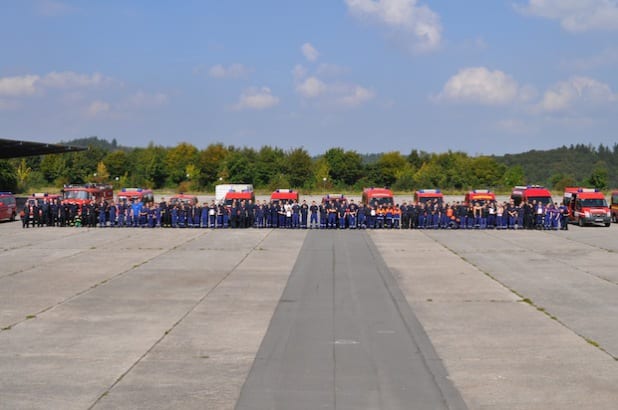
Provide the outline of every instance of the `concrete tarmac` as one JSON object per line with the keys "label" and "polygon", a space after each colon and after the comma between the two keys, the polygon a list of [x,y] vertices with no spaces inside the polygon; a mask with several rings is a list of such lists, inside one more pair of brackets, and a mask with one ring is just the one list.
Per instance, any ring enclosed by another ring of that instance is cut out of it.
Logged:
{"label": "concrete tarmac", "polygon": [[[473,409],[615,409],[618,402],[618,331],[616,317],[618,310],[618,225],[605,228],[572,226],[568,232],[518,231],[377,231],[365,232],[270,230],[23,228],[18,223],[0,223],[0,409],[191,409],[284,408],[292,401],[271,402],[271,398],[309,399],[328,408],[411,408],[415,400],[453,408],[462,404]],[[263,374],[281,382],[271,386]],[[329,352],[331,360],[317,360]]]}
{"label": "concrete tarmac", "polygon": [[465,408],[465,404],[451,383],[425,334],[379,254],[365,232],[349,231],[313,231],[308,234],[294,269],[241,394],[237,409],[448,409]]}

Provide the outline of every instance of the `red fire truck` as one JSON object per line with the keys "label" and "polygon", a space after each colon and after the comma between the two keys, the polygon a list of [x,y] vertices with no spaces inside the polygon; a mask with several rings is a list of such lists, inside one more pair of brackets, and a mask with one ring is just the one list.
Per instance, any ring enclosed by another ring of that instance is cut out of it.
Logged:
{"label": "red fire truck", "polygon": [[239,191],[232,189],[227,192],[225,196],[224,203],[226,207],[231,207],[234,201],[250,201],[255,202],[255,198],[254,191],[249,189]]}
{"label": "red fire truck", "polygon": [[385,205],[390,206],[394,205],[394,198],[393,194],[391,190],[387,188],[376,188],[373,187],[369,188],[365,188],[362,193],[361,202],[362,204],[371,206],[375,208],[381,205]]}
{"label": "red fire truck", "polygon": [[440,189],[422,189],[415,192],[414,197],[414,202],[424,204],[428,202],[433,202],[435,199],[440,205],[443,201],[443,195]]}
{"label": "red fire truck", "polygon": [[466,193],[464,199],[464,204],[469,205],[474,203],[478,203],[480,205],[484,205],[489,202],[495,201],[496,199],[495,194],[489,190],[485,189],[476,189]]}
{"label": "red fire truck", "polygon": [[145,204],[154,202],[154,196],[153,191],[149,189],[139,188],[122,188],[117,194],[117,199],[122,202],[127,202],[136,201],[141,202]]}
{"label": "red fire truck", "polygon": [[533,202],[540,203],[547,205],[554,202],[553,201],[550,191],[544,187],[539,185],[529,185],[525,186],[515,186],[512,191],[511,198],[514,202],[516,206],[519,206],[524,200],[531,204]]}
{"label": "red fire truck", "polygon": [[16,199],[14,195],[10,192],[6,192],[2,191],[4,192],[0,192],[0,220],[7,219],[11,221],[15,221],[17,213],[16,206]]}
{"label": "red fire truck", "polygon": [[291,201],[298,202],[299,200],[299,193],[290,189],[278,189],[273,192],[272,193],[270,198],[272,203],[276,204],[282,201],[286,201],[287,202]]}
{"label": "red fire truck", "polygon": [[618,190],[614,191],[612,191],[611,196],[611,208],[610,208],[612,216],[613,222],[618,222]]}
{"label": "red fire truck", "polygon": [[62,195],[60,194],[38,193],[33,193],[27,200],[28,205],[34,205],[39,206],[43,205],[43,203],[47,201],[50,202],[55,201],[58,199],[62,199]]}
{"label": "red fire truck", "polygon": [[568,206],[569,212],[569,221],[582,226],[589,224],[602,224],[609,228],[611,223],[612,215],[604,194],[593,188],[584,188],[566,187],[564,195],[564,203]]}
{"label": "red fire truck", "polygon": [[65,185],[62,190],[63,198],[63,203],[67,204],[75,204],[80,208],[84,205],[103,200],[108,201],[113,201],[113,185],[89,183],[88,184],[78,185]]}
{"label": "red fire truck", "polygon": [[173,195],[169,200],[170,205],[174,206],[178,204],[182,204],[182,205],[186,204],[195,205],[198,203],[198,198],[194,195],[182,193],[178,193],[180,194]]}

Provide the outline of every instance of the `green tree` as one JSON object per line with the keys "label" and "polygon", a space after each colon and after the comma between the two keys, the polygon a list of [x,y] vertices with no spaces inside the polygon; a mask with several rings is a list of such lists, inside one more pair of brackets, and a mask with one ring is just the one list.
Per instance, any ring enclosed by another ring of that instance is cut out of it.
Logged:
{"label": "green tree", "polygon": [[106,154],[105,150],[98,147],[92,146],[87,150],[68,154],[67,167],[67,175],[70,180],[69,183],[79,183],[92,182],[97,168],[98,163],[102,161]]}
{"label": "green tree", "polygon": [[15,168],[8,161],[0,160],[0,190],[5,191],[15,191],[17,187],[17,177]]}
{"label": "green tree", "polygon": [[110,178],[110,175],[104,162],[100,161],[97,165],[96,172],[94,177],[94,181],[100,183],[108,183]]}
{"label": "green tree", "polygon": [[228,176],[226,181],[233,183],[245,183],[254,184],[254,163],[251,162],[249,157],[242,151],[232,151],[227,157],[225,163],[225,172]]}
{"label": "green tree", "polygon": [[222,143],[218,143],[214,144],[211,144],[199,153],[198,158],[197,165],[201,171],[199,182],[200,186],[206,187],[219,181],[219,177],[223,177],[220,173],[224,165],[225,160],[229,152],[227,148]]}
{"label": "green tree", "polygon": [[396,181],[393,185],[393,189],[400,191],[412,191],[415,187],[415,178],[414,180],[415,171],[414,167],[408,162],[405,167],[398,172]]}
{"label": "green tree", "polygon": [[166,171],[165,160],[167,156],[167,150],[160,146],[156,146],[151,142],[146,149],[138,148],[131,152],[129,156],[130,163],[133,164],[133,171],[129,177],[128,183],[131,185],[148,187],[149,188],[159,188],[163,187],[168,177]]}
{"label": "green tree", "polygon": [[600,190],[606,190],[608,187],[608,178],[609,174],[607,166],[604,162],[600,161],[596,163],[594,168],[590,176],[587,181],[589,185]]}
{"label": "green tree", "polygon": [[475,180],[474,182],[480,187],[495,187],[499,185],[503,177],[506,168],[503,164],[499,164],[494,158],[486,156],[479,156],[471,160],[470,165]]}
{"label": "green tree", "polygon": [[341,148],[331,148],[323,155],[329,167],[330,178],[333,182],[350,186],[355,184],[362,174],[363,168],[361,155],[354,151],[345,151]]}
{"label": "green tree", "polygon": [[521,165],[514,165],[516,166],[511,166],[507,168],[503,175],[502,180],[502,186],[506,188],[510,188],[516,186],[525,184],[525,176],[524,171]]}
{"label": "green tree", "polygon": [[427,153],[423,151],[419,151],[415,149],[413,149],[410,153],[407,158],[407,160],[415,169],[419,169],[425,162],[428,162],[431,156]]}
{"label": "green tree", "polygon": [[196,147],[186,142],[183,142],[168,150],[165,159],[165,171],[169,179],[172,184],[178,184],[187,179],[186,174],[186,169],[188,165],[197,163],[198,151]]}
{"label": "green tree", "polygon": [[269,146],[263,146],[256,155],[255,170],[255,183],[259,186],[267,186],[278,175],[286,171],[284,170],[286,159],[286,155],[282,149]]}
{"label": "green tree", "polygon": [[381,179],[377,181],[379,185],[391,187],[397,180],[398,176],[405,167],[409,164],[406,159],[398,151],[394,151],[383,154],[376,162],[377,174]]}
{"label": "green tree", "polygon": [[18,190],[22,192],[26,191],[28,187],[28,181],[29,177],[33,170],[27,165],[25,158],[22,158],[16,170],[16,173]]}
{"label": "green tree", "polygon": [[577,185],[576,181],[570,176],[563,174],[555,174],[550,178],[551,185],[554,190],[559,192],[563,192],[566,187],[572,187]]}
{"label": "green tree", "polygon": [[328,163],[324,157],[320,157],[314,164],[313,181],[313,186],[318,187],[323,191],[326,191],[326,189],[331,187],[332,182],[330,179],[330,169]]}
{"label": "green tree", "polygon": [[305,187],[313,178],[313,174],[312,170],[313,166],[313,162],[307,151],[303,148],[295,148],[287,153],[285,157],[285,162],[284,169],[288,179],[292,187],[297,188]]}
{"label": "green tree", "polygon": [[446,175],[443,169],[437,161],[430,161],[423,164],[420,169],[415,172],[414,176],[415,186],[422,189],[443,188],[445,187],[446,179]]}
{"label": "green tree", "polygon": [[123,176],[131,170],[131,164],[129,160],[129,155],[124,151],[119,150],[108,153],[104,158],[103,162],[106,166],[108,172],[112,179]]}
{"label": "green tree", "polygon": [[56,155],[44,155],[41,161],[40,170],[46,181],[60,185],[71,182],[69,177],[68,179],[68,171],[67,160],[68,154]]}

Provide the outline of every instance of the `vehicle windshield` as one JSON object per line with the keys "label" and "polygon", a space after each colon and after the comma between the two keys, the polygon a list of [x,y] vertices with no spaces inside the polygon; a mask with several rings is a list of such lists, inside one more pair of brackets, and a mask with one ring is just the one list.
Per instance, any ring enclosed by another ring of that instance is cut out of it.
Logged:
{"label": "vehicle windshield", "polygon": [[72,199],[87,200],[92,198],[91,194],[89,192],[85,191],[65,191],[64,194],[64,199]]}
{"label": "vehicle windshield", "polygon": [[542,205],[547,205],[553,202],[551,197],[544,196],[540,196],[542,197],[527,197],[528,203],[532,203],[536,201],[537,204],[540,203],[544,204]]}
{"label": "vehicle windshield", "polygon": [[607,203],[605,199],[599,199],[585,199],[581,200],[581,206],[584,207],[589,207],[593,208],[598,207],[607,207]]}
{"label": "vehicle windshield", "polygon": [[121,201],[132,201],[134,200],[141,201],[141,195],[134,195],[130,196],[124,195],[118,196],[118,198]]}
{"label": "vehicle windshield", "polygon": [[393,198],[391,197],[382,197],[380,198],[371,198],[369,202],[369,203],[372,207],[376,207],[382,205],[393,205],[394,203]]}
{"label": "vehicle windshield", "polygon": [[429,202],[432,203],[435,198],[439,204],[442,204],[443,200],[442,198],[438,197],[421,197],[420,196],[419,201],[421,204],[425,204]]}

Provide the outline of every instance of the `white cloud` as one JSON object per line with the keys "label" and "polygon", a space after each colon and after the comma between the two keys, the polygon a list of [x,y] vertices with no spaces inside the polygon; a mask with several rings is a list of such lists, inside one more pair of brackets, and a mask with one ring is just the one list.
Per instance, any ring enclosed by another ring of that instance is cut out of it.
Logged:
{"label": "white cloud", "polygon": [[248,76],[251,70],[242,64],[234,63],[226,67],[220,64],[218,64],[210,68],[209,75],[214,78],[242,78]]}
{"label": "white cloud", "polygon": [[66,72],[52,72],[47,74],[42,77],[38,75],[28,75],[0,78],[0,95],[16,97],[32,95],[47,88],[53,88],[62,89],[109,85],[115,82],[114,80],[99,73],[89,74],[80,74],[68,71]]}
{"label": "white cloud", "polygon": [[279,102],[279,98],[272,95],[271,89],[267,87],[255,88],[257,87],[252,87],[245,90],[241,95],[237,104],[236,104],[231,108],[238,111],[246,109],[261,110],[276,106]]}
{"label": "white cloud", "polygon": [[425,5],[418,5],[418,0],[344,0],[352,15],[364,19],[369,19],[387,27],[398,35],[402,35],[406,41],[411,43],[411,49],[417,52],[425,52],[435,50],[440,46],[442,29],[439,16]]}
{"label": "white cloud", "polygon": [[86,74],[81,74],[70,71],[63,72],[52,72],[47,74],[38,81],[41,86],[52,88],[72,88],[108,85],[114,83],[114,80],[99,73],[94,73],[90,75]]}
{"label": "white cloud", "polygon": [[515,80],[510,76],[499,70],[491,71],[484,67],[476,67],[461,69],[457,74],[450,78],[444,86],[442,92],[437,96],[437,100],[442,100],[458,102],[467,102],[488,105],[500,105],[510,103],[521,97],[529,98],[530,90],[526,89],[524,93],[521,93],[521,89]]}
{"label": "white cloud", "polygon": [[91,117],[96,117],[109,112],[111,108],[109,103],[102,101],[96,100],[98,101],[93,101],[88,107],[86,111],[87,115]]}
{"label": "white cloud", "polygon": [[370,90],[358,85],[354,85],[350,93],[338,99],[338,104],[348,107],[354,107],[362,104],[372,99],[375,94]]}
{"label": "white cloud", "polygon": [[313,76],[307,78],[296,87],[297,92],[302,96],[306,98],[315,98],[321,95],[326,92],[327,88],[326,84],[317,78]]}
{"label": "white cloud", "polygon": [[543,99],[540,104],[540,108],[544,111],[551,112],[565,111],[577,104],[588,104],[613,103],[618,100],[618,96],[613,93],[609,85],[588,77],[571,77],[569,80],[558,83],[545,92]]}
{"label": "white cloud", "polygon": [[309,43],[305,43],[301,46],[301,50],[306,59],[310,62],[314,62],[318,59],[319,55],[319,52],[315,49],[313,45]]}
{"label": "white cloud", "polygon": [[18,97],[22,96],[31,95],[36,93],[36,84],[40,77],[36,75],[23,75],[25,76],[4,77],[0,79],[0,96]]}
{"label": "white cloud", "polygon": [[566,30],[572,32],[580,32],[592,30],[618,30],[618,2],[615,0],[530,0],[524,5],[517,5],[516,9],[527,15],[537,16],[560,21],[561,26]]}

